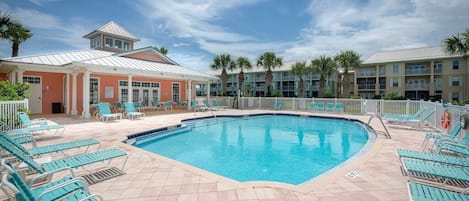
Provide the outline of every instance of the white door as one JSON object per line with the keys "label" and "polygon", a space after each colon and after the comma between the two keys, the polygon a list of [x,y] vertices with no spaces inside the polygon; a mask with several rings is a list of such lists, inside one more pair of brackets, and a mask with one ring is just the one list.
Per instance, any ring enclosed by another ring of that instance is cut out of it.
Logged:
{"label": "white door", "polygon": [[28,82],[30,87],[27,92],[29,95],[29,109],[33,115],[34,114],[42,113],[42,88],[41,77],[26,77],[27,76],[23,77],[23,82]]}

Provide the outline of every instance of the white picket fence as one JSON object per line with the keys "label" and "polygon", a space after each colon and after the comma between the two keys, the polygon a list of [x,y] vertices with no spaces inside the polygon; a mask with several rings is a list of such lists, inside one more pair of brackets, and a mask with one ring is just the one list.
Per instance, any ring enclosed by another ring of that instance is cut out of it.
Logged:
{"label": "white picket fence", "polygon": [[[349,99],[327,98],[296,98],[274,97],[242,97],[238,100],[238,109],[273,109],[275,104],[279,101],[283,103],[282,110],[309,111],[309,107],[310,103],[324,103],[324,105],[331,103],[336,104],[341,102],[344,107],[344,113],[351,114],[357,114],[376,113],[382,115],[386,113],[412,114],[417,112],[421,108],[433,109],[435,112],[427,121],[433,128],[441,129],[440,120],[446,109],[451,115],[451,121],[450,126],[453,127],[460,122],[460,117],[465,114],[469,114],[469,107],[447,105],[443,106],[443,103],[427,101],[401,100],[366,99]],[[232,107],[236,108],[236,98],[232,97],[209,97],[212,99],[217,99],[221,105]]]}
{"label": "white picket fence", "polygon": [[28,98],[24,100],[16,101],[0,101],[0,121],[1,121],[6,124],[11,128],[18,128],[21,126],[18,121],[17,114],[20,111],[25,111],[29,110],[28,102]]}

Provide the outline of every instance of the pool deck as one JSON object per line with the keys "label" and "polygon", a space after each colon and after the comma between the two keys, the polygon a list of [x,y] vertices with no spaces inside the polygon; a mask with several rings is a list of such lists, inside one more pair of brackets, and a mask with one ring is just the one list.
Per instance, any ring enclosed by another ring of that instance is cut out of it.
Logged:
{"label": "pool deck", "polygon": [[[163,127],[179,124],[181,119],[225,114],[232,115],[241,115],[259,113],[270,113],[275,112],[266,110],[222,110],[212,112],[168,113],[147,113],[146,117],[136,120],[130,120],[126,119],[105,123],[92,119],[85,120],[64,115],[55,115],[45,116],[51,121],[65,125],[66,130],[60,138],[50,138],[46,135],[36,137],[39,145],[86,138],[97,138],[103,143],[102,147],[119,147],[129,152],[129,158],[125,169],[126,175],[121,176],[90,186],[90,192],[103,196],[105,200],[130,200],[141,201],[146,200],[169,201],[255,201],[312,201],[319,200],[323,201],[352,200],[409,200],[406,185],[407,177],[401,175],[400,163],[395,151],[397,147],[421,149],[421,144],[425,132],[419,131],[389,128],[393,139],[385,139],[383,135],[379,134],[373,147],[365,154],[317,179],[298,186],[266,182],[254,182],[240,183],[181,163],[137,148],[123,143],[127,135]],[[325,113],[315,113],[292,111],[275,111],[276,113],[284,113],[325,116],[336,116],[357,119],[367,123],[369,116]],[[372,127],[379,132],[385,130],[375,118],[371,123]],[[354,179],[345,175],[354,170],[358,175]],[[111,163],[116,166],[122,163],[123,159],[116,159]]]}

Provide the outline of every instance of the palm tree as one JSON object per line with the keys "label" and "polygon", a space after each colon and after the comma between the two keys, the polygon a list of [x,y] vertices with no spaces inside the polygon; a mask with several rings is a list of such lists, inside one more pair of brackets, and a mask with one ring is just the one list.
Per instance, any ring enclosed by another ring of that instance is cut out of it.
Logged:
{"label": "palm tree", "polygon": [[311,67],[310,69],[306,64],[306,62],[297,62],[292,66],[291,73],[294,75],[298,76],[300,80],[299,79],[298,88],[298,92],[297,97],[303,97],[304,82],[302,76],[310,72]]}
{"label": "palm tree", "polygon": [[247,57],[238,57],[236,61],[236,65],[240,70],[239,74],[238,75],[238,85],[240,92],[242,89],[242,88],[244,81],[244,69],[250,69],[252,68],[252,64],[251,63]]}
{"label": "palm tree", "polygon": [[341,53],[337,55],[334,59],[337,63],[338,65],[344,69],[343,80],[338,77],[338,83],[340,83],[338,87],[339,95],[339,96],[343,96],[344,89],[344,86],[353,86],[353,82],[348,73],[349,71],[359,67],[361,62],[360,61],[360,55],[352,50],[347,50],[345,51],[341,51]]}
{"label": "palm tree", "polygon": [[233,71],[236,67],[236,66],[235,62],[231,60],[231,56],[228,54],[221,54],[214,57],[213,62],[210,66],[212,70],[222,70],[221,74],[222,86],[222,92],[223,96],[226,96],[227,82],[228,76],[226,70],[227,69],[231,71]]}
{"label": "palm tree", "polygon": [[9,24],[7,32],[7,37],[12,43],[12,57],[14,57],[18,56],[19,49],[19,45],[24,42],[28,39],[32,37],[32,35],[29,29],[25,28],[22,24],[14,22]]}
{"label": "palm tree", "polygon": [[451,55],[461,55],[466,56],[469,52],[469,28],[467,28],[462,34],[458,33],[457,35],[449,37],[444,39],[443,50],[447,53]]}
{"label": "palm tree", "polygon": [[319,92],[319,97],[323,97],[324,95],[325,83],[325,79],[330,77],[333,72],[336,71],[337,65],[333,60],[331,57],[327,57],[324,55],[319,57],[319,59],[314,59],[316,60],[311,61],[311,67],[313,71],[314,72],[319,73],[320,77]]}
{"label": "palm tree", "polygon": [[8,39],[7,34],[8,28],[13,21],[12,20],[8,14],[5,13],[0,16],[0,38],[4,39]]}
{"label": "palm tree", "polygon": [[272,69],[276,67],[281,67],[279,66],[283,65],[282,58],[280,57],[276,57],[275,53],[271,52],[266,52],[258,58],[257,63],[257,67],[261,66],[265,69],[267,70],[265,76],[265,82],[266,92],[267,92],[266,96],[272,96],[272,89],[271,85],[272,79]]}
{"label": "palm tree", "polygon": [[167,55],[168,51],[168,49],[163,46],[162,46],[157,50],[164,55]]}

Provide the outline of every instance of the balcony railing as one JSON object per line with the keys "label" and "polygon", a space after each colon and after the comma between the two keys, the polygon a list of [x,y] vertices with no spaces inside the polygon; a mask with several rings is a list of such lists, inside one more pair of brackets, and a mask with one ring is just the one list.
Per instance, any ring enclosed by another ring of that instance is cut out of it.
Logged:
{"label": "balcony railing", "polygon": [[415,75],[426,74],[430,74],[430,70],[429,68],[426,68],[422,69],[406,69],[406,75]]}
{"label": "balcony railing", "polygon": [[419,84],[406,84],[406,90],[428,90],[429,88],[429,84],[427,83],[421,83]]}
{"label": "balcony railing", "polygon": [[358,84],[358,89],[375,89],[375,85],[377,84]]}
{"label": "balcony railing", "polygon": [[434,73],[437,74],[437,73],[440,74],[442,73],[442,67],[438,67],[434,68]]}
{"label": "balcony railing", "polygon": [[362,71],[357,73],[357,77],[374,77],[376,76],[376,72],[374,71]]}

